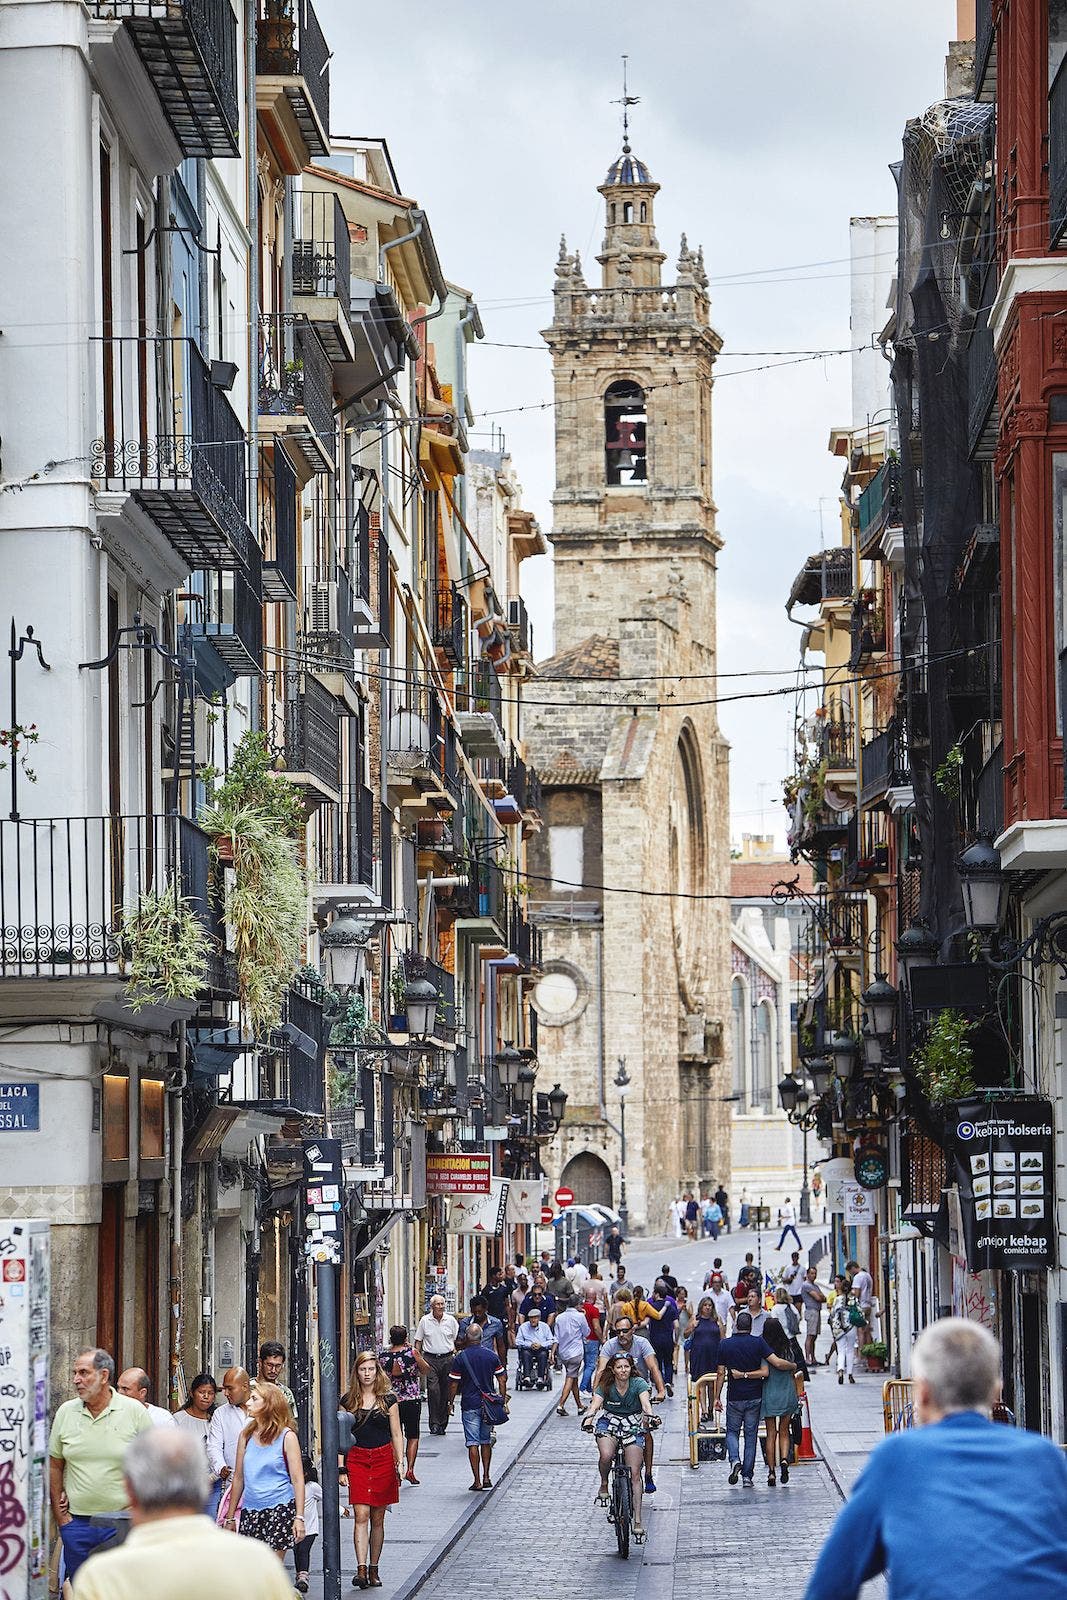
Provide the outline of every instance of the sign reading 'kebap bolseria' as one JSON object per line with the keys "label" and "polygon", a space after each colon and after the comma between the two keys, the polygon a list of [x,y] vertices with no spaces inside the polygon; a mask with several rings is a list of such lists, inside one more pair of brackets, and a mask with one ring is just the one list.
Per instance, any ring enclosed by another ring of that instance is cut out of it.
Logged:
{"label": "sign reading 'kebap bolseria'", "polygon": [[961,1101],[955,1112],[954,1150],[968,1265],[971,1269],[1040,1270],[1055,1266],[1054,1167],[1054,1124],[1052,1103],[1039,1097],[998,1097],[991,1101]]}

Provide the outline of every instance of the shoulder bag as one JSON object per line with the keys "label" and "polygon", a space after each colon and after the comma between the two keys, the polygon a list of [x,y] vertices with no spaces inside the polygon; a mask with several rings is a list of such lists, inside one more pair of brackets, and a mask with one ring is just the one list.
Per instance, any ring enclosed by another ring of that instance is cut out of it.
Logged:
{"label": "shoulder bag", "polygon": [[[509,1418],[505,1400],[498,1390],[484,1391],[478,1384],[482,1416],[486,1423],[493,1428],[506,1424]],[[459,1355],[457,1364],[462,1363],[467,1374],[473,1382],[477,1381],[466,1352]]]}

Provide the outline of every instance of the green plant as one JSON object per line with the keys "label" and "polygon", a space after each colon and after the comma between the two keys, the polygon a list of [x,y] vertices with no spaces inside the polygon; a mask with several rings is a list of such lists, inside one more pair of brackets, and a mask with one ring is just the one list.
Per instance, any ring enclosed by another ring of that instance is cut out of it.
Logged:
{"label": "green plant", "polygon": [[367,1003],[361,994],[350,994],[341,1013],[330,1030],[330,1044],[336,1046],[350,1044],[389,1044],[389,1035],[376,1022],[372,1022],[367,1014]]}
{"label": "green plant", "polygon": [[207,790],[207,804],[201,813],[200,822],[207,832],[219,835],[231,832],[230,820],[235,814],[252,810],[293,839],[302,833],[305,819],[301,800],[293,785],[281,774],[275,771],[265,735],[260,732],[249,731],[244,734],[237,745],[227,773],[221,785],[216,784],[217,774],[213,768],[205,767],[201,771]]}
{"label": "green plant", "polygon": [[[25,745],[38,743],[39,737],[36,724],[23,725],[16,723],[8,727],[0,729],[0,752],[10,752],[11,758],[22,771],[27,780],[33,783],[37,782],[37,775],[27,763],[25,751]],[[0,758],[0,771],[9,765],[6,760]]]}
{"label": "green plant", "polygon": [[859,1348],[859,1355],[866,1360],[875,1360],[884,1362],[888,1355],[887,1345],[881,1341],[873,1341]]}
{"label": "green plant", "polygon": [[925,1041],[911,1059],[927,1098],[934,1105],[964,1098],[975,1090],[973,1051],[967,1037],[977,1024],[956,1010],[947,1009],[940,1012],[929,1029]]}
{"label": "green plant", "polygon": [[123,923],[122,938],[128,964],[127,1002],[135,1012],[163,1000],[195,999],[203,985],[213,941],[190,902],[169,888],[144,894]]}
{"label": "green plant", "polygon": [[390,1000],[393,1014],[400,1014],[405,1010],[406,1004],[405,993],[407,985],[407,977],[403,966],[399,964],[393,967],[390,976]]}
{"label": "green plant", "polygon": [[959,799],[961,790],[962,770],[964,757],[961,745],[956,743],[948,751],[943,761],[935,770],[933,777],[934,784],[947,799],[955,801]]}

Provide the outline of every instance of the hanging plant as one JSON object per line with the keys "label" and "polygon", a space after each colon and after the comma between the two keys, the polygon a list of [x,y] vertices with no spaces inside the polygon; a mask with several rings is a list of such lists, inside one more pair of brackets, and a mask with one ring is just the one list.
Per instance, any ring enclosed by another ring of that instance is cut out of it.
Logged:
{"label": "hanging plant", "polygon": [[329,1045],[342,1048],[346,1045],[370,1043],[388,1043],[388,1036],[382,1028],[370,1020],[364,997],[358,993],[353,993],[349,997],[342,1012],[331,1028]]}
{"label": "hanging plant", "polygon": [[235,814],[254,811],[293,839],[302,834],[305,821],[303,806],[299,794],[286,777],[274,770],[273,761],[264,733],[249,731],[238,742],[227,774],[221,785],[217,784],[214,768],[204,768],[201,773],[207,789],[207,803],[200,816],[201,827],[219,837],[231,831],[230,823]]}
{"label": "hanging plant", "polygon": [[17,723],[5,728],[0,728],[0,771],[7,767],[8,761],[2,758],[2,753],[7,752],[29,782],[37,783],[37,775],[27,763],[26,754],[26,746],[37,743],[39,738],[36,724],[22,725]]}
{"label": "hanging plant", "polygon": [[933,781],[938,790],[949,800],[956,801],[960,798],[962,777],[963,753],[961,745],[956,743],[948,751],[944,759],[934,772]]}
{"label": "hanging plant", "polygon": [[947,1009],[940,1012],[931,1026],[923,1044],[911,1059],[927,1099],[934,1105],[962,1099],[973,1093],[975,1088],[973,1051],[967,1037],[977,1024],[954,1010]]}
{"label": "hanging plant", "polygon": [[135,1012],[162,1001],[179,999],[194,1000],[203,988],[213,941],[191,903],[169,887],[162,891],[147,893],[141,897],[135,910],[126,917],[122,931],[122,940],[127,962],[128,979],[127,1002]]}

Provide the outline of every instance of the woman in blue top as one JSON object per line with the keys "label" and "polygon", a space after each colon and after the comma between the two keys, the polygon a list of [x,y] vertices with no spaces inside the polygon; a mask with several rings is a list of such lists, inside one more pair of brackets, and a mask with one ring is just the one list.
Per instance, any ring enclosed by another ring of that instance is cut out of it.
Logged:
{"label": "woman in blue top", "polygon": [[239,1438],[231,1491],[230,1512],[224,1526],[234,1528],[236,1512],[240,1511],[239,1533],[266,1543],[283,1560],[287,1549],[305,1536],[304,1513],[305,1485],[301,1455],[286,1397],[277,1385],[270,1382],[252,1390],[246,1407],[250,1420]]}
{"label": "woman in blue top", "polygon": [[[619,1354],[610,1361],[582,1424],[583,1430],[596,1432],[599,1455],[600,1486],[594,1504],[605,1509],[609,1506],[609,1476],[617,1448],[622,1444],[625,1462],[631,1474],[633,1509],[633,1532],[636,1542],[642,1542],[645,1536],[641,1521],[645,1431],[659,1425],[660,1419],[651,1413],[650,1384],[638,1375],[636,1365],[631,1357]],[[608,1431],[609,1419],[619,1419],[633,1430],[621,1441]]]}
{"label": "woman in blue top", "polygon": [[678,1306],[675,1300],[669,1293],[665,1282],[660,1278],[656,1283],[648,1304],[659,1316],[650,1322],[648,1337],[660,1367],[667,1395],[673,1398],[674,1362]]}

